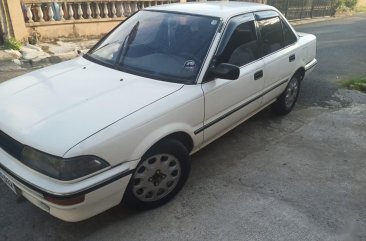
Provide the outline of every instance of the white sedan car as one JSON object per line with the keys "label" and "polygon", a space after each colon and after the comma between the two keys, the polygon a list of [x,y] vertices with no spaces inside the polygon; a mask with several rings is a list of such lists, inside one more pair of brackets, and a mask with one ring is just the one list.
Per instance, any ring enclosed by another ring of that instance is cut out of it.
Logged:
{"label": "white sedan car", "polygon": [[137,209],[154,208],[167,202],[177,194],[187,180],[190,169],[190,154],[194,153],[269,105],[279,114],[287,114],[295,105],[302,81],[316,64],[316,36],[296,33],[279,11],[272,7],[260,4],[225,2],[162,5],[148,8],[135,14],[114,29],[84,56],[15,78],[0,85],[0,177],[16,194],[21,195],[40,208],[65,221],[80,221],[102,212],[122,202],[126,206]]}

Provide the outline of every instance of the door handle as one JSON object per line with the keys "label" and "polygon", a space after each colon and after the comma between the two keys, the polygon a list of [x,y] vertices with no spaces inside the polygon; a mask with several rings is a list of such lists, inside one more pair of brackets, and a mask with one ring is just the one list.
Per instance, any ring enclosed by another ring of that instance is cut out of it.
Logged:
{"label": "door handle", "polygon": [[257,80],[262,78],[263,76],[263,70],[259,70],[261,71],[257,71],[254,75],[254,80]]}
{"label": "door handle", "polygon": [[296,58],[295,54],[293,54],[289,56],[289,62],[293,62]]}

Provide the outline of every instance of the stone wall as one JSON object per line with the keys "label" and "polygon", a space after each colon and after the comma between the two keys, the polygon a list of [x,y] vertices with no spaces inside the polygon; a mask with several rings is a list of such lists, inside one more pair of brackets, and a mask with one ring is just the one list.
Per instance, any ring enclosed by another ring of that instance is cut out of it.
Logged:
{"label": "stone wall", "polygon": [[[28,41],[29,37],[36,37],[45,40],[56,39],[62,37],[67,37],[71,38],[80,37],[89,37],[93,36],[98,37],[108,32],[133,13],[145,7],[164,4],[178,1],[180,0],[162,0],[158,1],[144,0],[127,1],[127,0],[27,0],[0,0],[3,5],[6,6],[9,14],[8,18],[4,20],[0,17],[1,23],[6,23],[9,29],[8,33],[20,41]],[[0,15],[1,17],[1,7],[0,9]],[[180,1],[185,2],[185,0]]]}

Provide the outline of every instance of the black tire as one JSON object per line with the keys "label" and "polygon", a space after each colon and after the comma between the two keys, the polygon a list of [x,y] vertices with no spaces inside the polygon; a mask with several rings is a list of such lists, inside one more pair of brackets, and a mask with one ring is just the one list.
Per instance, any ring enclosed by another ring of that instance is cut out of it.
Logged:
{"label": "black tire", "polygon": [[[167,139],[153,146],[150,150],[145,153],[137,167],[134,171],[125,192],[121,203],[128,208],[139,210],[144,210],[158,207],[170,201],[183,187],[189,175],[190,169],[190,157],[186,147],[179,141],[172,139]],[[165,188],[167,189],[165,194],[158,197],[155,193],[159,193],[160,190]],[[174,178],[173,173],[178,172],[177,177],[175,181],[170,180],[169,178]],[[149,196],[149,192],[153,193],[152,196],[156,195],[156,197],[152,197],[151,200],[146,200]],[[164,182],[168,180],[171,182],[176,182],[169,187],[169,182]],[[160,167],[160,169],[148,165],[153,165],[157,162],[156,166]],[[154,192],[154,189],[160,188],[158,192]],[[175,170],[171,173],[169,173],[172,167]],[[175,161],[176,166],[170,166]],[[146,176],[147,177],[138,178],[142,175]],[[154,175],[150,175],[153,169]],[[146,184],[146,187],[139,187]],[[167,164],[166,165],[166,161],[171,163]],[[150,164],[151,161],[154,164]],[[157,186],[156,183],[160,183]]]}
{"label": "black tire", "polygon": [[[290,80],[284,91],[272,105],[272,107],[275,113],[279,115],[285,115],[289,113],[294,107],[297,101],[300,92],[301,82],[301,75],[297,74],[296,73]],[[296,90],[294,89],[294,85],[297,85]],[[289,94],[293,98],[289,99]]]}

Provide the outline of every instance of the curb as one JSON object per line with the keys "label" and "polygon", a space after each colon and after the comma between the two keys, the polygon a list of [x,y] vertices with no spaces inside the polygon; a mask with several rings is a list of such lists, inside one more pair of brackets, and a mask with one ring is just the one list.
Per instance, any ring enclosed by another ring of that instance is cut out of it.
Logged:
{"label": "curb", "polygon": [[25,69],[20,65],[16,64],[14,61],[10,60],[4,60],[0,61],[0,73],[3,72],[10,72]]}
{"label": "curb", "polygon": [[[20,65],[17,64],[13,61],[3,60],[5,61],[0,61],[1,65],[0,70],[0,72],[9,72],[19,70],[35,70],[41,68],[46,67],[50,65],[73,59],[74,58],[63,58],[57,55],[52,55],[54,56],[47,57],[42,59],[38,61],[33,61],[32,59],[28,60],[23,59],[19,59],[21,63]],[[77,57],[76,55],[75,58]]]}
{"label": "curb", "polygon": [[292,24],[291,25],[295,26],[308,24],[322,22],[334,20],[350,17],[357,15],[361,13],[354,12],[356,13],[348,14],[337,14],[334,16],[319,17],[303,19],[290,20],[288,21]]}
{"label": "curb", "polygon": [[307,18],[307,19],[289,20],[290,24],[294,26],[296,26],[308,24],[322,22],[334,20],[338,18],[339,17],[326,16],[328,17]]}

